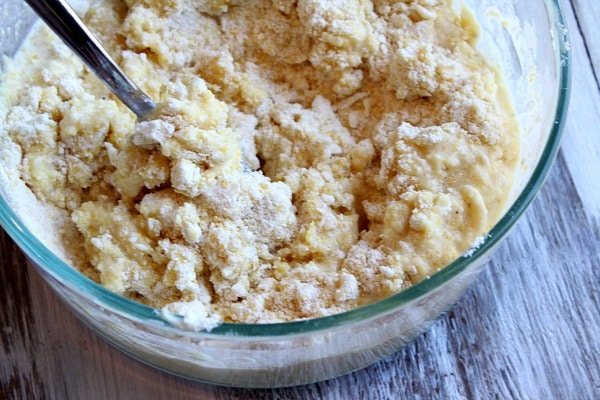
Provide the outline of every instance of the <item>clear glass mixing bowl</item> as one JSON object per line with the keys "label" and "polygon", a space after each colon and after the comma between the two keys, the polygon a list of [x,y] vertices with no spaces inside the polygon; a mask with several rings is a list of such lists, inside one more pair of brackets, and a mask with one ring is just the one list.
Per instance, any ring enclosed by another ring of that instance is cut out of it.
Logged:
{"label": "clear glass mixing bowl", "polygon": [[[337,376],[366,366],[396,351],[425,329],[434,320],[453,305],[485,265],[493,248],[503,239],[531,202],[543,183],[558,150],[569,95],[569,47],[563,13],[558,0],[475,0],[467,2],[483,28],[479,46],[502,71],[522,128],[522,162],[506,212],[477,249],[463,256],[428,279],[404,291],[379,302],[334,316],[280,324],[222,324],[210,332],[190,332],[177,327],[177,321],[166,322],[156,310],[110,292],[68,266],[42,244],[10,206],[10,188],[0,188],[0,221],[2,226],[27,255],[47,282],[82,321],[114,346],[148,364],[182,376],[223,385],[250,387],[273,387],[303,384]],[[37,19],[21,0],[3,0],[0,6],[0,52],[11,58]]]}

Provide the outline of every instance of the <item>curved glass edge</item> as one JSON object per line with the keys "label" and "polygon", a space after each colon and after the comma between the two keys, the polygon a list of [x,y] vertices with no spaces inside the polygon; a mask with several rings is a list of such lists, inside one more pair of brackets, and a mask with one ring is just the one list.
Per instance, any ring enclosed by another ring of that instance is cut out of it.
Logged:
{"label": "curved glass edge", "polygon": [[[522,193],[489,233],[481,245],[467,256],[462,256],[427,279],[385,299],[343,313],[312,319],[281,323],[261,324],[245,324],[223,323],[209,331],[197,331],[203,335],[250,337],[269,337],[293,335],[334,328],[382,315],[398,307],[413,301],[441,286],[460,274],[473,262],[481,258],[498,243],[511,229],[532,202],[543,184],[552,166],[559,149],[563,128],[567,113],[570,91],[570,47],[566,22],[560,0],[546,0],[547,7],[555,24],[553,28],[554,40],[557,47],[559,83],[558,98],[554,123],[547,143],[538,163]],[[177,331],[183,330],[165,321],[158,310],[118,295],[101,286],[69,266],[50,251],[36,239],[10,209],[4,199],[0,196],[0,224],[9,235],[33,262],[41,266],[55,278],[68,287],[85,292],[112,308],[139,320],[149,320]]]}

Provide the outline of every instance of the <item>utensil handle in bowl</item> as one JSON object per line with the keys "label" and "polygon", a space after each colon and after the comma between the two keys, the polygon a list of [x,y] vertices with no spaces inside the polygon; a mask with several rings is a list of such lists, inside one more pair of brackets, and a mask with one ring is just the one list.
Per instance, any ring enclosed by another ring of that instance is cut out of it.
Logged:
{"label": "utensil handle in bowl", "polygon": [[38,15],[84,62],[107,86],[129,108],[141,119],[151,114],[156,107],[155,103],[127,77],[108,54],[94,35],[85,25],[65,0],[24,0]]}

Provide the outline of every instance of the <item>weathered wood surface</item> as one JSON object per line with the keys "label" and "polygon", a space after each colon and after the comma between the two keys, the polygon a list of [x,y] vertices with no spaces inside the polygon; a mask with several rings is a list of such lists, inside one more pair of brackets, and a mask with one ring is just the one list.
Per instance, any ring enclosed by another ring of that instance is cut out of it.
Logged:
{"label": "weathered wood surface", "polygon": [[600,89],[597,81],[600,71],[600,4],[595,0],[564,1],[570,29],[573,61],[572,101],[561,152],[544,188],[524,217],[495,254],[489,266],[455,307],[415,341],[397,353],[365,369],[336,379],[300,387],[266,390],[229,389],[190,381],[160,372],[131,359],[104,342],[80,323],[54,295],[39,276],[27,264],[22,254],[4,233],[0,233],[0,399],[309,399],[486,399],[600,399],[600,172]]}

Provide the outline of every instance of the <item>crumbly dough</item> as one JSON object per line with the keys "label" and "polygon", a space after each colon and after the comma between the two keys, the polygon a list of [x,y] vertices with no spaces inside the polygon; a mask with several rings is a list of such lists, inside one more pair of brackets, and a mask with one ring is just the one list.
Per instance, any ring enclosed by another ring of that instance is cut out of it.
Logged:
{"label": "crumbly dough", "polygon": [[61,232],[68,262],[112,291],[158,308],[185,315],[188,320],[263,323],[317,317],[342,312],[389,296],[425,279],[467,251],[498,219],[510,189],[519,151],[517,127],[496,75],[476,48],[477,26],[468,12],[447,0],[204,0],[106,0],[90,6],[84,18],[128,75],[161,105],[156,119],[136,124],[135,117],[44,27],[39,28],[3,76],[3,95],[8,107],[1,126],[2,143],[11,142],[11,160],[17,159],[20,176],[39,200],[62,211]]}

